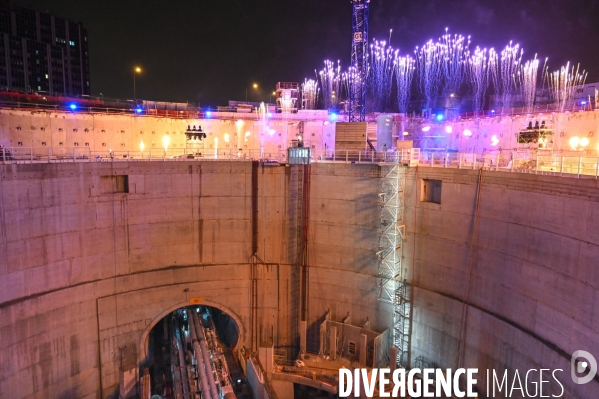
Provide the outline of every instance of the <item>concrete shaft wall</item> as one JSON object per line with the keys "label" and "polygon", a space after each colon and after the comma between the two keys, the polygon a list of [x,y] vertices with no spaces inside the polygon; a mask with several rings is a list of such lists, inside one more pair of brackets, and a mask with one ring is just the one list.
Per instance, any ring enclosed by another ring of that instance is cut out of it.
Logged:
{"label": "concrete shaft wall", "polygon": [[[516,369],[522,374],[531,369],[564,369],[556,375],[564,386],[566,398],[595,398],[599,388],[597,378],[588,385],[574,385],[570,377],[570,355],[577,350],[585,350],[599,356],[599,235],[599,183],[595,180],[584,180],[536,175],[484,172],[479,202],[478,249],[471,247],[475,232],[475,211],[478,171],[429,168],[419,168],[408,174],[406,190],[406,220],[409,232],[404,247],[404,253],[414,283],[414,303],[412,343],[412,362],[421,355],[425,362],[434,362],[440,367],[455,367],[465,298],[470,284],[470,303],[466,325],[466,345],[465,362],[459,366],[479,367],[479,387],[486,387],[485,369],[495,369],[498,373],[508,369],[510,385]],[[422,179],[442,180],[441,204],[420,202]],[[544,395],[560,395],[561,388],[555,382],[544,385]],[[471,256],[476,260],[471,279],[469,267]],[[553,381],[549,373],[543,379]]]}
{"label": "concrete shaft wall", "polygon": [[392,325],[392,307],[378,300],[377,276],[378,270],[377,252],[379,248],[378,230],[380,222],[380,210],[378,194],[380,190],[380,167],[376,165],[312,164],[309,232],[308,243],[309,273],[309,305],[308,326],[311,348],[318,351],[318,332],[327,310],[332,320],[340,321],[349,315],[347,322],[356,325],[361,325],[368,320],[372,323],[369,328],[380,333]]}
{"label": "concrete shaft wall", "polygon": [[[296,259],[297,184],[293,179],[297,167],[264,167],[248,162],[121,162],[117,163],[2,165],[0,187],[0,368],[0,398],[37,398],[60,397],[88,398],[113,397],[118,388],[120,371],[135,370],[145,357],[148,332],[162,317],[194,300],[225,310],[240,325],[240,346],[270,340],[277,348],[289,348],[295,341],[291,304],[295,302],[290,278]],[[378,311],[374,292],[376,267],[376,194],[378,189],[377,166],[313,165],[311,227],[309,232],[312,293],[309,315],[315,321],[329,309],[341,318],[349,313],[359,322],[369,317],[375,327],[387,328],[390,322]],[[111,176],[128,175],[129,193],[114,193]],[[267,264],[252,265],[249,260],[255,241],[258,256]],[[252,209],[257,209],[257,226],[253,235]],[[259,191],[252,191],[252,176]]]}
{"label": "concrete shaft wall", "polygon": [[[147,333],[160,318],[195,299],[224,310],[240,324],[240,345],[271,340],[277,348],[289,348],[297,340],[291,306],[298,294],[291,277],[296,275],[297,167],[263,167],[247,162],[179,162],[4,165],[0,185],[0,398],[109,397],[117,391],[120,371],[136,369],[144,358]],[[581,388],[569,382],[569,355],[580,348],[599,355],[599,273],[595,266],[599,253],[599,193],[596,181],[532,175],[486,172],[483,179],[478,227],[478,263],[472,270],[466,341],[465,366],[496,369],[563,368],[561,379],[568,398],[585,398],[598,389],[595,381]],[[327,310],[335,321],[349,316],[354,325],[370,320],[372,330],[381,331],[391,326],[391,308],[376,301],[380,171],[378,165],[313,164],[311,168],[308,231],[309,300],[308,305],[308,348],[317,346],[317,328]],[[474,218],[477,171],[421,168],[408,171],[405,192],[405,215],[408,234],[404,247],[404,263],[414,281],[414,321],[412,339],[412,362],[419,356],[442,367],[455,367],[461,316],[468,278]],[[420,183],[423,177],[442,180],[441,205],[420,202]],[[112,193],[111,176],[128,175],[129,193]],[[264,264],[252,265],[249,260],[254,244]],[[253,225],[253,209],[257,210],[257,225]]]}
{"label": "concrete shaft wall", "polygon": [[[202,164],[154,163],[78,165],[13,165],[2,168],[1,198],[2,220],[0,311],[2,357],[0,379],[0,397],[108,397],[115,392],[119,379],[119,370],[135,369],[144,355],[140,347],[150,327],[170,311],[189,304],[191,298],[202,298],[202,302],[222,308],[240,324],[241,343],[249,342],[251,333],[249,322],[251,227],[251,163],[211,162]],[[265,169],[260,176],[261,195],[271,211],[268,221],[280,225],[276,234],[260,233],[260,239],[269,249],[269,259],[288,264],[283,218],[286,189],[283,168]],[[102,178],[114,175],[129,175],[129,193],[104,193]],[[278,319],[276,296],[269,296],[263,303],[262,324],[269,327]],[[279,282],[286,287],[285,267],[271,285],[269,279],[277,270],[265,270],[262,285],[276,293]],[[279,340],[288,340],[284,328]],[[281,302],[285,303],[283,290]]]}

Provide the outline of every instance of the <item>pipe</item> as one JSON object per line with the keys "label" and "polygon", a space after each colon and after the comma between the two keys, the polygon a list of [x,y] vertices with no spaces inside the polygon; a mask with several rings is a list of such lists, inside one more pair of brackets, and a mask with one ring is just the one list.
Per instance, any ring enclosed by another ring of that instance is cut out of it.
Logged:
{"label": "pipe", "polygon": [[178,351],[181,379],[181,383],[183,390],[183,397],[188,398],[190,397],[189,393],[190,389],[189,381],[187,371],[187,366],[185,360],[185,356],[183,351],[182,342],[180,335],[180,328],[179,323],[175,321],[175,334]]}
{"label": "pipe", "polygon": [[187,308],[187,313],[191,336],[192,338],[192,343],[197,363],[197,368],[200,379],[201,380],[202,390],[204,394],[204,399],[212,399],[212,396],[209,389],[208,390],[209,385],[207,377],[207,373],[205,367],[201,353],[201,349],[198,341],[198,337],[195,326],[195,322],[192,316],[192,311]]}
{"label": "pipe", "polygon": [[210,356],[206,344],[205,334],[204,333],[203,328],[200,323],[199,317],[196,312],[192,312],[194,319],[195,326],[199,341],[204,362],[206,365],[206,371],[211,392],[213,399],[219,398],[218,392],[216,386],[212,369],[212,364],[210,360]]}

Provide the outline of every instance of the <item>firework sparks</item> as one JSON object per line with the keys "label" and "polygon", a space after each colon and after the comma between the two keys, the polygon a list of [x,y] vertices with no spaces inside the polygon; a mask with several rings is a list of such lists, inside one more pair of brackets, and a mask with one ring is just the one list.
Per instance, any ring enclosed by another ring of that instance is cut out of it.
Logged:
{"label": "firework sparks", "polygon": [[539,62],[536,53],[533,60],[528,61],[523,65],[519,75],[519,85],[521,89],[523,100],[523,104],[527,113],[533,112],[537,89],[538,70]]}
{"label": "firework sparks", "polygon": [[487,49],[480,49],[478,46],[469,60],[468,69],[468,76],[472,89],[472,95],[473,111],[477,114],[483,109],[485,98],[485,94],[489,84],[489,59],[487,55]]}
{"label": "firework sparks", "polygon": [[548,75],[547,79],[552,100],[557,106],[558,112],[563,112],[570,101],[574,98],[575,90],[578,86],[583,86],[586,80],[587,74],[585,71],[579,72],[579,66],[570,68],[570,63],[567,63],[566,66],[562,66],[559,70],[553,72]]}
{"label": "firework sparks", "polygon": [[501,55],[496,57],[497,65],[492,68],[492,79],[496,95],[497,106],[503,109],[512,108],[513,95],[518,91],[518,73],[520,69],[523,51],[518,44],[513,45],[511,41],[501,52]]}
{"label": "firework sparks", "polygon": [[[413,57],[399,55],[399,51],[393,49],[390,44],[392,29],[389,35],[389,41],[374,41],[369,48],[366,83],[373,111],[385,111],[390,106],[394,74],[397,87],[397,103],[399,112],[407,112],[410,99],[412,79],[416,79],[419,92],[422,96],[422,108],[427,115],[434,106],[438,96],[451,97],[458,96],[466,81],[472,89],[472,109],[478,114],[484,108],[486,95],[492,83],[495,95],[493,107],[505,110],[513,107],[517,99],[528,113],[533,112],[536,102],[545,101],[547,92],[562,112],[573,97],[574,86],[583,84],[587,74],[569,65],[549,74],[546,60],[540,72],[537,55],[522,64],[523,50],[519,44],[511,42],[500,51],[476,47],[475,51],[470,51],[471,37],[454,34],[449,34],[446,28],[445,34],[436,41],[430,40],[421,47],[416,47]],[[342,98],[347,98],[356,85],[362,85],[362,76],[351,67],[342,74],[339,62],[325,61],[325,68],[316,75],[320,82],[310,82],[315,87],[302,86],[306,98],[310,98],[304,107],[315,107],[319,89],[322,93],[326,109],[336,108]],[[539,86],[539,71],[543,81]]]}
{"label": "firework sparks", "polygon": [[318,84],[315,80],[311,79],[305,79],[304,83],[301,86],[302,99],[302,103],[303,109],[311,110],[316,109],[319,90]]}
{"label": "firework sparks", "polygon": [[441,66],[443,74],[443,84],[442,95],[446,97],[457,92],[463,83],[468,61],[469,53],[470,36],[466,37],[459,35],[450,35],[446,28],[446,34],[440,38],[439,42],[441,53]]}
{"label": "firework sparks", "polygon": [[374,111],[383,112],[389,104],[391,96],[393,72],[394,72],[393,66],[394,56],[393,48],[386,45],[386,42],[381,42],[375,41],[370,47],[369,61],[368,66],[368,91],[370,92]]}
{"label": "firework sparks", "polygon": [[422,47],[416,47],[415,53],[416,59],[416,66],[418,73],[418,87],[424,98],[423,108],[427,109],[433,106],[434,101],[438,94],[442,76],[442,65],[441,58],[442,48],[439,43],[435,43],[431,40]]}
{"label": "firework sparks", "polygon": [[319,72],[321,90],[323,95],[325,108],[330,109],[335,108],[338,103],[340,82],[340,66],[338,60],[336,68],[334,63],[328,60],[325,60],[325,68]]}
{"label": "firework sparks", "polygon": [[397,85],[397,96],[398,108],[400,113],[407,113],[409,103],[412,81],[415,69],[415,61],[411,56],[400,57],[396,51],[394,59],[394,68]]}

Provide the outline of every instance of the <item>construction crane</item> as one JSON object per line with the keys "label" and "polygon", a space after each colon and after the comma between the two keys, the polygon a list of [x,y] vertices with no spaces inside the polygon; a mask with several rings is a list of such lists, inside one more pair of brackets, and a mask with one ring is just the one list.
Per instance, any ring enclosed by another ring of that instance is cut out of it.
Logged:
{"label": "construction crane", "polygon": [[348,111],[349,117],[349,122],[365,122],[365,116],[366,85],[367,73],[368,41],[368,28],[369,6],[370,0],[350,0],[353,8],[352,17],[352,49],[351,56],[352,78],[350,78],[349,99],[349,107]]}

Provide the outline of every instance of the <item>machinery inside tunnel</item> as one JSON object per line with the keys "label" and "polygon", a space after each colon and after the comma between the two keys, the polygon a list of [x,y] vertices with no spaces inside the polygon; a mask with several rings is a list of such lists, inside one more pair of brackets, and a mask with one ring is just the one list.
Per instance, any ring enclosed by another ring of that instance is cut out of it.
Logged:
{"label": "machinery inside tunnel", "polygon": [[142,366],[141,375],[149,376],[142,390],[149,390],[153,399],[186,398],[234,399],[253,398],[246,384],[244,372],[239,364],[235,351],[239,338],[239,328],[233,318],[217,308],[206,306],[190,306],[176,310],[162,319],[154,326],[149,335],[147,362]]}

